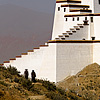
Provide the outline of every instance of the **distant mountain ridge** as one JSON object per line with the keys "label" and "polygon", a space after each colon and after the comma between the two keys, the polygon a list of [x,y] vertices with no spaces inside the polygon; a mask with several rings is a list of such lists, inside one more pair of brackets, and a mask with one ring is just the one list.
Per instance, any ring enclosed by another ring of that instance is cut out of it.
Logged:
{"label": "distant mountain ridge", "polygon": [[22,7],[19,6],[6,4],[7,5],[0,5],[0,63],[1,63],[5,60],[9,60],[7,59],[17,56],[15,55],[20,55],[20,53],[25,52],[29,49],[31,49],[35,46],[38,46],[40,43],[40,45],[47,41],[51,37],[51,33],[53,20],[53,14],[44,13],[38,12]]}

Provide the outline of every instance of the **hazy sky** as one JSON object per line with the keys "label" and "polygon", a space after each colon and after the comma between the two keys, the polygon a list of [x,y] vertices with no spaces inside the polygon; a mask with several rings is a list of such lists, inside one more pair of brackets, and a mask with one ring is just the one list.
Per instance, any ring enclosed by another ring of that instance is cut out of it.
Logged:
{"label": "hazy sky", "polygon": [[26,51],[34,48],[32,47],[37,47],[42,44],[43,44],[48,41],[51,37],[53,21],[54,12],[55,4],[56,4],[55,1],[57,0],[0,0],[0,63],[4,63],[2,62],[11,59],[9,58],[13,58],[18,55],[19,55],[23,52],[28,52]]}
{"label": "hazy sky", "polygon": [[56,0],[0,0],[0,4],[2,5],[3,4],[12,4],[19,5],[24,7],[29,8],[36,11],[44,12],[49,13],[53,13],[54,12],[54,8]]}

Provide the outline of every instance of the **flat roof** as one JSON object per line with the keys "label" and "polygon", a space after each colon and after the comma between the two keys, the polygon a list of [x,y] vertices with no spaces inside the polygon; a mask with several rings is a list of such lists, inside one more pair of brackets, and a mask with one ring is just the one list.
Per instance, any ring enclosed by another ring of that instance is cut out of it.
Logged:
{"label": "flat roof", "polygon": [[48,43],[100,43],[100,40],[49,40]]}

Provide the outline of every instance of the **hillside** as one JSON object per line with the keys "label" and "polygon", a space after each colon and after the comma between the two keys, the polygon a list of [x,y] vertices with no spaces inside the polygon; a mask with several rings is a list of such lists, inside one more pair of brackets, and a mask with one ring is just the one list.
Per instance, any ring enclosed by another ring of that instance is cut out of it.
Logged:
{"label": "hillside", "polygon": [[76,100],[83,100],[83,98],[76,95],[76,94],[69,91],[66,91],[66,93],[63,89],[57,88],[55,84],[45,80],[38,80],[38,78],[36,83],[32,83],[30,80],[26,80],[22,75],[21,76],[15,67],[8,66],[10,67],[6,68],[2,66],[0,66],[0,100],[71,100],[75,99]]}
{"label": "hillside", "polygon": [[88,100],[96,100],[100,99],[100,65],[99,65],[95,63],[87,66],[81,71],[74,76],[71,77],[67,79],[67,78],[61,82],[58,83],[58,87],[62,87],[63,89],[70,90],[78,95],[82,96],[83,97]]}

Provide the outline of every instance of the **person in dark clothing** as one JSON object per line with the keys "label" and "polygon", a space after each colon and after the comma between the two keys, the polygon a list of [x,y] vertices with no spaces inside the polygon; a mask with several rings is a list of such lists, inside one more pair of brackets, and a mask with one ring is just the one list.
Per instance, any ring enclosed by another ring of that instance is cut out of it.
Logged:
{"label": "person in dark clothing", "polygon": [[24,73],[25,79],[28,79],[28,74],[29,76],[28,69],[25,69]]}
{"label": "person in dark clothing", "polygon": [[35,74],[34,70],[32,70],[31,75],[32,81],[35,82],[36,82],[35,78],[36,76],[36,72]]}

